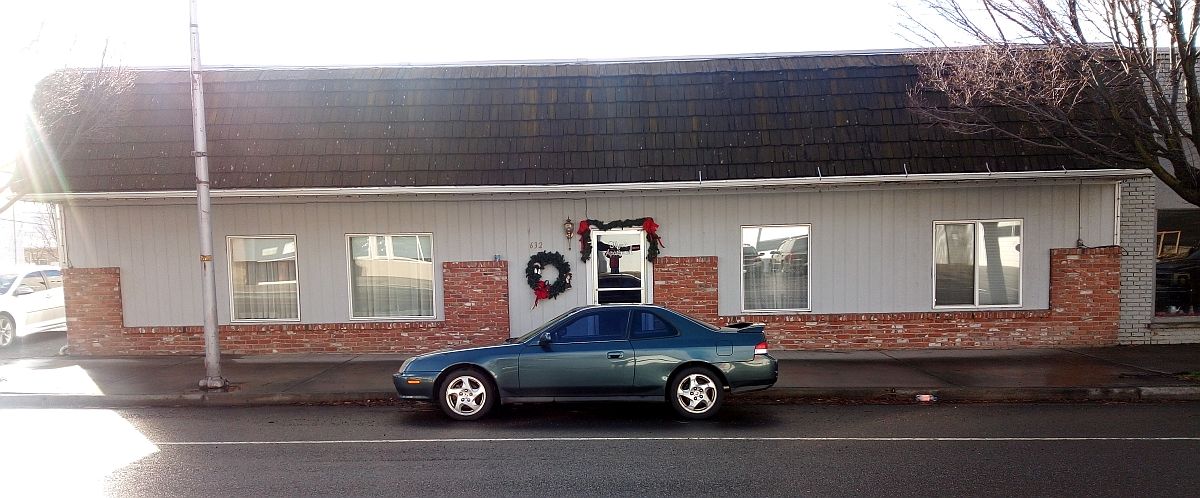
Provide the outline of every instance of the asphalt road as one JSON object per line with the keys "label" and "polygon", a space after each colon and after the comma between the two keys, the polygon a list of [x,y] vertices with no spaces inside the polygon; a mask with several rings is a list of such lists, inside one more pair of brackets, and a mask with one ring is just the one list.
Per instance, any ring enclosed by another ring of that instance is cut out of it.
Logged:
{"label": "asphalt road", "polygon": [[120,410],[0,410],[7,429],[1,441],[11,459],[0,488],[18,491],[10,496],[108,494],[126,496],[304,496],[308,495],[495,496],[839,495],[844,496],[1193,496],[1200,485],[1200,404],[854,406],[832,405],[728,405],[715,421],[681,423],[655,404],[508,407],[492,418],[474,423],[452,422],[423,406],[339,406]]}

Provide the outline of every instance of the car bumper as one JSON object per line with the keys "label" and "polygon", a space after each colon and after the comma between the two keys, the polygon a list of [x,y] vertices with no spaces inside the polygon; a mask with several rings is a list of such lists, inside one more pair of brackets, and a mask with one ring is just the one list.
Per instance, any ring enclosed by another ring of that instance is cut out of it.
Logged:
{"label": "car bumper", "polygon": [[438,374],[435,372],[405,372],[393,374],[393,382],[400,399],[419,400],[429,400],[433,399],[434,391],[434,385]]}
{"label": "car bumper", "polygon": [[778,381],[778,361],[768,354],[763,355],[755,355],[752,360],[741,362],[733,362],[729,364],[729,368],[724,372],[729,384],[731,392],[737,393],[765,389],[770,387]]}

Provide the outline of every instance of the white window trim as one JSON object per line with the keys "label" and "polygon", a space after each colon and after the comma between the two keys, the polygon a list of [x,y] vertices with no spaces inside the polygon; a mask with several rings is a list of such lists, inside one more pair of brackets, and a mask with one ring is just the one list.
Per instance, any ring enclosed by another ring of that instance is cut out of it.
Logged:
{"label": "white window trim", "polygon": [[[813,235],[813,223],[795,223],[793,224],[766,224],[740,225],[737,236],[738,246],[738,258],[739,303],[740,314],[756,314],[765,315],[780,314],[811,313],[813,300],[812,289],[812,263],[814,254]],[[741,255],[742,235],[743,230],[747,228],[766,228],[769,227],[807,227],[809,240],[806,279],[806,293],[808,306],[804,308],[786,309],[745,309],[745,278],[742,272],[744,268],[744,263]]]}
{"label": "white window trim", "polygon": [[[935,220],[932,224],[931,235],[931,309],[941,311],[989,309],[1014,309],[1023,307],[1025,277],[1024,272],[1025,267],[1024,258],[1025,251],[1024,236],[1026,232],[1024,218],[996,218],[994,219]],[[980,266],[978,262],[978,243],[981,232],[980,225],[987,222],[1019,222],[1021,229],[1020,250],[1018,254],[1019,271],[1018,300],[1017,304],[983,305],[978,304],[978,274]],[[977,237],[973,240],[974,279],[972,293],[974,305],[936,305],[936,229],[938,225],[947,225],[949,224],[974,224],[973,233]]]}
{"label": "white window trim", "polygon": [[[383,322],[394,321],[401,322],[417,321],[421,322],[438,320],[439,302],[440,294],[436,276],[436,253],[434,237],[432,232],[406,232],[402,233],[346,233],[344,240],[345,258],[346,264],[347,312],[348,320],[354,322]],[[353,307],[353,285],[350,278],[352,271],[352,256],[350,246],[351,237],[374,236],[421,236],[426,234],[430,239],[430,258],[433,265],[433,314],[429,316],[416,315],[408,316],[355,317]]]}
{"label": "white window trim", "polygon": [[[301,307],[301,290],[300,286],[301,278],[300,274],[298,238],[296,234],[276,234],[272,235],[226,235],[227,269],[228,293],[230,323],[238,324],[245,323],[301,323],[302,312]],[[277,239],[279,238],[291,238],[295,248],[296,276],[297,291],[296,295],[297,317],[293,319],[239,319],[235,317],[236,311],[234,300],[234,286],[232,278],[233,269],[232,250],[232,239]]]}

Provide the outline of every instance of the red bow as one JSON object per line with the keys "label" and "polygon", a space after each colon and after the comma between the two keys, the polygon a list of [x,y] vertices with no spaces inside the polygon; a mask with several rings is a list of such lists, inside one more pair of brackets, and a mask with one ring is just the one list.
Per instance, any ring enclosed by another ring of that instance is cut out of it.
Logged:
{"label": "red bow", "polygon": [[546,281],[543,280],[538,282],[538,283],[534,290],[535,296],[535,301],[534,306],[536,306],[540,300],[547,299],[549,298],[549,288]]}
{"label": "red bow", "polygon": [[648,217],[644,219],[643,225],[643,229],[649,237],[652,242],[661,247],[665,247],[661,242],[661,237],[656,232],[659,226],[652,218]]}
{"label": "red bow", "polygon": [[585,242],[591,229],[586,219],[579,222],[579,227],[577,233],[580,237],[580,247],[581,253],[585,251],[587,242]]}

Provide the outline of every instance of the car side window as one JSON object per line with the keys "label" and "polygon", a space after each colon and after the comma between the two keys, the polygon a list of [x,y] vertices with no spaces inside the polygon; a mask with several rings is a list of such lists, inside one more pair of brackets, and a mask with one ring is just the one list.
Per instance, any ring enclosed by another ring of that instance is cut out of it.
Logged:
{"label": "car side window", "polygon": [[560,328],[556,335],[557,340],[563,342],[587,342],[625,339],[628,314],[627,310],[605,310],[583,316],[578,318]]}
{"label": "car side window", "polygon": [[48,289],[48,288],[40,273],[37,272],[26,275],[21,281],[20,286],[26,286],[32,289],[36,292],[44,291]]}
{"label": "car side window", "polygon": [[631,331],[631,339],[645,339],[669,337],[677,335],[676,329],[653,313],[644,311],[638,311],[634,316]]}
{"label": "car side window", "polygon": [[59,288],[63,286],[62,274],[60,270],[45,270],[43,274],[50,288]]}

